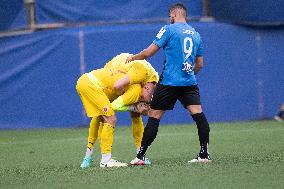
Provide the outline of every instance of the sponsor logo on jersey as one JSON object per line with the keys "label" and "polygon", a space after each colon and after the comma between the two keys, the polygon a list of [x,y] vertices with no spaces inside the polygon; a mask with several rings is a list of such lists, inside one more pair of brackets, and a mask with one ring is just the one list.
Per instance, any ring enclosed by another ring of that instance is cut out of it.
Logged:
{"label": "sponsor logo on jersey", "polygon": [[188,73],[193,71],[193,69],[192,71],[193,67],[190,63],[186,62],[184,64],[183,62],[184,68],[182,70],[187,72]]}
{"label": "sponsor logo on jersey", "polygon": [[161,39],[162,36],[165,32],[166,30],[163,26],[163,29],[162,27],[156,36],[158,39]]}
{"label": "sponsor logo on jersey", "polygon": [[189,34],[193,35],[194,33],[194,31],[188,30],[184,30],[183,28],[183,33],[188,34]]}

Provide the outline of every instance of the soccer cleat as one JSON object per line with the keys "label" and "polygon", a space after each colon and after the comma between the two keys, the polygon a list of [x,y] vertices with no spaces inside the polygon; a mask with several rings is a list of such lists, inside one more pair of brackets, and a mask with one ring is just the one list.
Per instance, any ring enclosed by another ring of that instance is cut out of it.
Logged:
{"label": "soccer cleat", "polygon": [[274,115],[274,120],[279,121],[277,122],[282,122],[283,120],[280,116],[276,115],[275,117]]}
{"label": "soccer cleat", "polygon": [[86,168],[90,167],[93,163],[93,158],[91,157],[86,157],[82,160],[84,161],[81,163],[80,167],[84,169],[85,168]]}
{"label": "soccer cleat", "polygon": [[111,159],[106,163],[102,163],[101,161],[100,166],[101,167],[126,167],[127,165],[127,163],[123,163],[113,159]]}
{"label": "soccer cleat", "polygon": [[144,158],[144,164],[147,165],[151,165],[151,160],[150,162],[149,158]]}
{"label": "soccer cleat", "polygon": [[[136,157],[136,158],[131,161],[130,164],[133,165],[146,165],[144,160],[142,160]],[[149,159],[148,161],[150,162]]]}
{"label": "soccer cleat", "polygon": [[208,163],[212,161],[212,160],[208,154],[207,157],[203,158],[202,158],[198,155],[197,157],[187,162],[190,163]]}

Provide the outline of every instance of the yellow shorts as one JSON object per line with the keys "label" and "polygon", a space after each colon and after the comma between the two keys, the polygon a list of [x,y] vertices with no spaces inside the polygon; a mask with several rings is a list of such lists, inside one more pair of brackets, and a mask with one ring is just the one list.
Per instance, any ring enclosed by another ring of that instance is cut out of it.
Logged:
{"label": "yellow shorts", "polygon": [[115,114],[114,110],[112,109],[111,104],[108,98],[104,92],[103,91],[101,87],[90,80],[87,74],[84,74],[79,78],[77,82],[76,89],[80,97],[86,111],[87,116],[90,117],[101,116],[99,115],[111,116]]}

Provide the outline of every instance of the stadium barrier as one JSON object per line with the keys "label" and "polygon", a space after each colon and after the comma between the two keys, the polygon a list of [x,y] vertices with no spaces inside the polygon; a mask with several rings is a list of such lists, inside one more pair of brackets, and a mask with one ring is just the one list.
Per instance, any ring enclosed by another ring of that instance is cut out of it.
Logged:
{"label": "stadium barrier", "polygon": [[208,0],[211,14],[214,18],[220,21],[225,21],[237,24],[249,25],[258,26],[273,26],[284,25],[284,16],[283,12],[284,2],[283,0],[273,0],[269,1],[263,0],[241,0],[235,1],[229,0],[223,1],[225,0]]}
{"label": "stadium barrier", "polygon": [[[173,0],[160,0],[150,1],[146,0],[134,1],[119,1],[115,0],[101,1],[95,0],[73,1],[61,1],[47,0],[43,1],[35,0],[5,0],[1,2],[0,13],[0,30],[8,30],[26,27],[29,23],[29,19],[26,13],[29,10],[25,10],[23,2],[27,3],[35,1],[35,19],[37,27],[45,24],[64,23],[101,23],[99,22],[108,23],[127,23],[151,21],[159,21],[167,19],[169,6],[177,2]],[[181,0],[181,2],[190,7],[189,17],[193,18],[199,18],[202,14],[202,0]]]}
{"label": "stadium barrier", "polygon": [[[0,129],[47,127],[71,127],[88,124],[88,120],[85,116],[81,102],[75,88],[77,80],[82,73],[101,67],[114,56],[122,52],[136,53],[151,43],[157,33],[164,23],[142,24],[117,25],[94,27],[95,26],[50,30],[40,31],[25,35],[5,38],[0,38],[1,47],[0,52]],[[198,76],[204,110],[210,122],[233,121],[260,119],[273,116],[276,108],[282,103],[284,87],[283,74],[284,66],[282,53],[284,49],[283,28],[267,29],[245,27],[213,22],[196,22],[192,24],[200,33],[203,38],[205,49],[205,66]],[[174,111],[170,111],[165,114],[162,124],[191,123],[191,119],[178,102]],[[164,58],[162,49],[158,54],[149,60],[160,74]],[[118,113],[118,125],[130,125],[129,113]]]}

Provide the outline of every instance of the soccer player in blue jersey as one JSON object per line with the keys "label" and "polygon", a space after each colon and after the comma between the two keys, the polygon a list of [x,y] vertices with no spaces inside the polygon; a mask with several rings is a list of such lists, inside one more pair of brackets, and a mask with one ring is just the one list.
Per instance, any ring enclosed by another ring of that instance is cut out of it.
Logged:
{"label": "soccer player in blue jersey", "polygon": [[166,25],[161,28],[152,44],[150,46],[139,53],[128,57],[126,62],[130,62],[134,60],[140,60],[148,58],[152,56],[162,47],[164,51],[166,60],[164,66],[160,79],[153,96],[150,106],[151,107],[147,124],[145,128],[139,152],[134,160],[130,161],[132,165],[144,165],[145,163],[143,159],[147,149],[155,139],[157,135],[160,120],[166,110],[172,110],[177,100],[181,102],[185,109],[187,109],[191,115],[197,126],[200,145],[200,151],[196,158],[195,158],[187,162],[192,163],[199,162],[206,163],[211,161],[208,150],[210,128],[207,120],[202,110],[200,99],[198,84],[195,76],[203,66],[203,44],[199,33],[186,22],[187,10],[183,4],[177,3],[169,8],[170,25]]}

